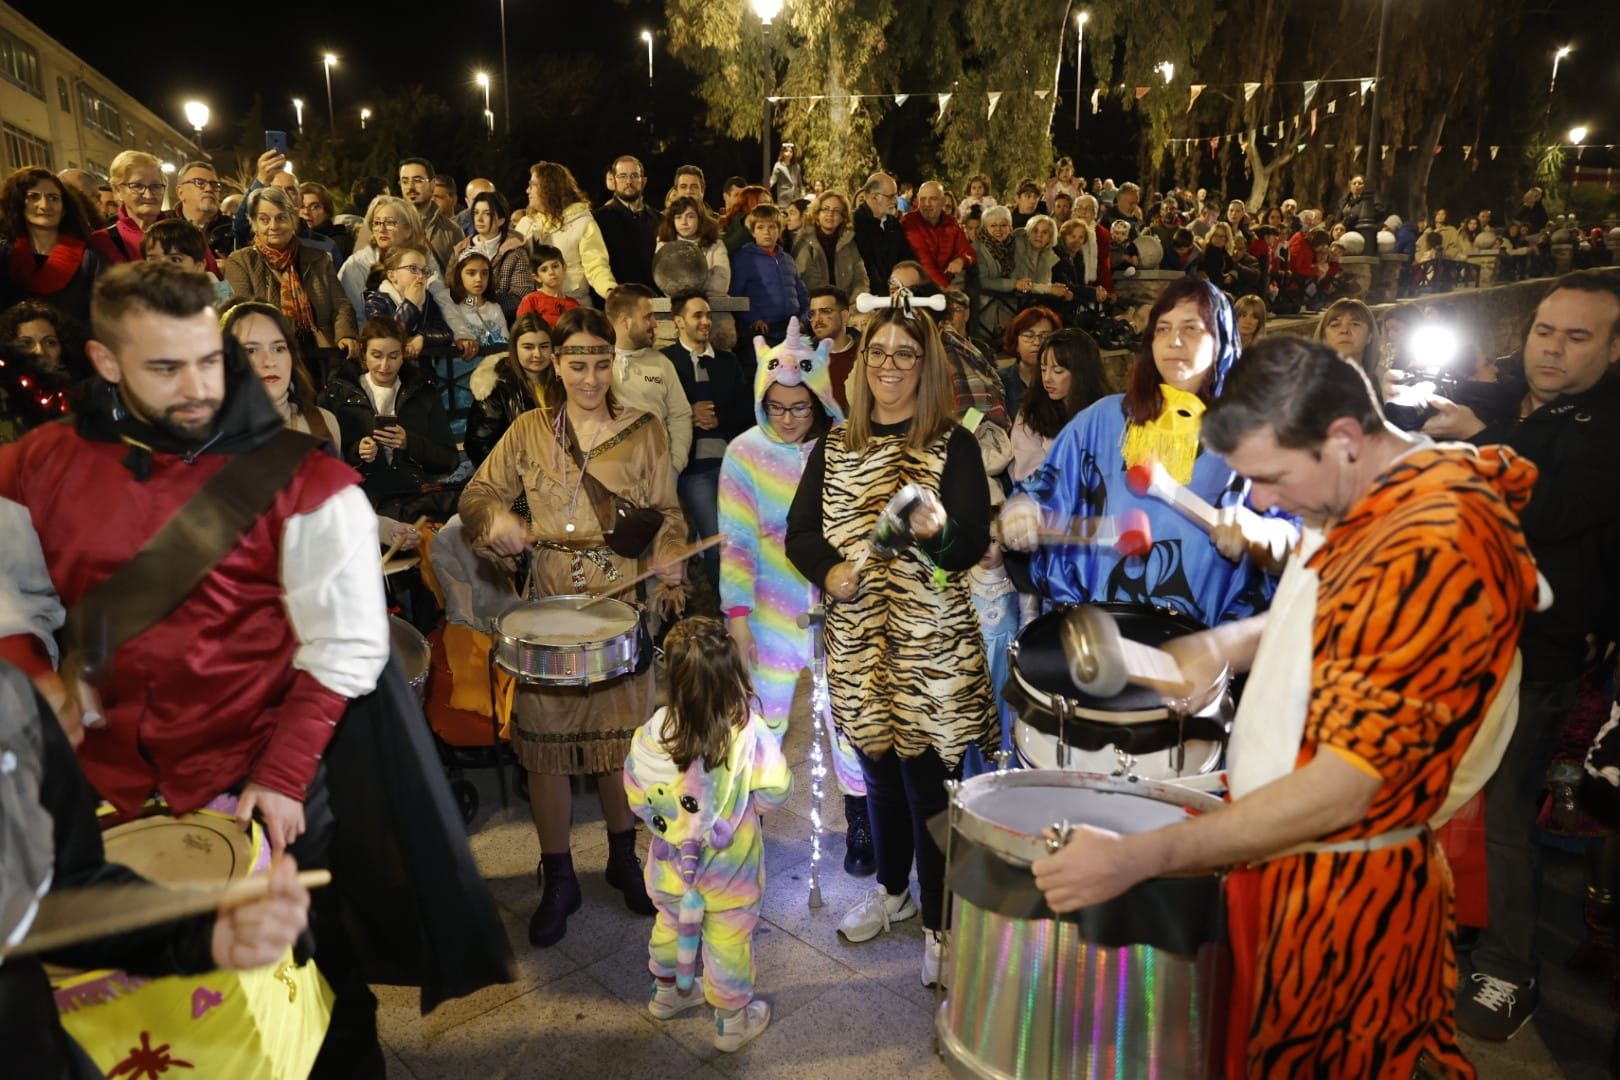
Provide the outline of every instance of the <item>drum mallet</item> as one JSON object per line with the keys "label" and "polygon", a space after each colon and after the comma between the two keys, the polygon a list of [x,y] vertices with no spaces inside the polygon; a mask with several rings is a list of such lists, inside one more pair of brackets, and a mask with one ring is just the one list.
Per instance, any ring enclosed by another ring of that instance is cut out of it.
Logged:
{"label": "drum mallet", "polygon": [[1100,698],[1111,697],[1121,692],[1127,683],[1144,686],[1169,697],[1184,698],[1192,692],[1175,658],[1163,650],[1124,638],[1111,614],[1091,605],[1078,605],[1066,614],[1060,630],[1062,646],[1070,677],[1078,688],[1089,695]]}
{"label": "drum mallet", "polygon": [[1140,498],[1153,497],[1171,505],[1197,523],[1206,531],[1213,531],[1221,522],[1220,512],[1185,485],[1179,484],[1158,461],[1149,461],[1132,466],[1127,470],[1126,479],[1128,488]]}
{"label": "drum mallet", "polygon": [[[1092,517],[1078,517],[1069,520],[1064,528],[1043,528],[1037,531],[1037,542],[1043,546],[1084,546],[1111,547],[1126,557],[1144,556],[1152,547],[1152,536],[1150,520],[1145,512],[1137,506],[1115,515]],[[998,541],[1002,541],[1001,524],[998,520],[992,523],[992,537]]]}

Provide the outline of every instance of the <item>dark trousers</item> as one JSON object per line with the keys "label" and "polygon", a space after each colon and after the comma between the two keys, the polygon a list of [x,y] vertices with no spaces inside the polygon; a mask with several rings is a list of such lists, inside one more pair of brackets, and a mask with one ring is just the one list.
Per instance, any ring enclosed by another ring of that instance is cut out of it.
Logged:
{"label": "dark trousers", "polygon": [[944,855],[927,830],[927,820],[947,809],[946,780],[958,778],[961,769],[948,770],[933,748],[914,758],[901,758],[892,749],[876,758],[857,752],[865,780],[878,882],[893,896],[908,888],[914,858],[919,884],[921,914],[926,929],[943,930]]}
{"label": "dark trousers", "polygon": [[[697,539],[705,539],[718,533],[718,484],[720,472],[718,462],[706,462],[689,466],[678,478],[678,496],[690,524],[697,534]],[[719,547],[712,547],[700,555],[709,577],[717,592],[719,588],[720,552]]]}
{"label": "dark trousers", "polygon": [[1499,766],[1485,788],[1489,923],[1472,955],[1473,970],[1524,985],[1536,977],[1537,967],[1533,946],[1537,921],[1538,855],[1534,837],[1537,806],[1564,723],[1575,701],[1578,682],[1521,682],[1517,724]]}

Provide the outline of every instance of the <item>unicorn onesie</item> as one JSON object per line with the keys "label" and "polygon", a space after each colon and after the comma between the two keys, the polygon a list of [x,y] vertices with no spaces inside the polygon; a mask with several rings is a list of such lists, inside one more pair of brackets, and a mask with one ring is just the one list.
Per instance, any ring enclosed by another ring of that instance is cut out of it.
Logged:
{"label": "unicorn onesie", "polygon": [[759,918],[765,877],[759,811],[785,803],[792,787],[792,777],[779,743],[756,713],[733,734],[726,762],[711,771],[700,756],[682,772],[662,745],[667,709],[661,708],[633,735],[624,773],[625,791],[632,809],[653,832],[644,880],[659,913],[649,942],[649,969],[656,979],[674,978],[681,992],[692,987],[698,952],[702,951],[704,998],[717,1009],[732,1010],[746,1006],[754,997],[753,933]]}
{"label": "unicorn onesie", "polygon": [[[783,344],[770,348],[758,337],[754,398],[758,426],[731,440],[724,458],[719,479],[719,528],[722,535],[720,597],[722,611],[730,618],[746,615],[758,656],[751,674],[765,722],[780,739],[784,734],[799,674],[811,664],[811,633],[796,620],[817,602],[817,591],[787,560],[784,543],[788,511],[815,439],[786,443],[777,434],[763,401],[772,384],[807,387],[835,424],[845,419],[832,393],[828,360],[829,341],[812,350],[800,335],[794,319]],[[852,746],[834,732],[833,766],[839,787],[846,797],[864,797],[866,787]]]}

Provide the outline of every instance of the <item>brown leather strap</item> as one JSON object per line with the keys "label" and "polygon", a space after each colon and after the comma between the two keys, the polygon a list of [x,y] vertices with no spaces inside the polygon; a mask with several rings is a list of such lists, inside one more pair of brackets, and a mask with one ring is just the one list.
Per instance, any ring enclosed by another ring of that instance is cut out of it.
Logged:
{"label": "brown leather strap", "polygon": [[310,435],[283,429],[267,443],[248,453],[234,457],[176,512],[138,553],[88,593],[68,613],[63,630],[64,656],[74,658],[92,680],[116,649],[169,615],[237,544],[289,484],[303,460],[321,445]]}

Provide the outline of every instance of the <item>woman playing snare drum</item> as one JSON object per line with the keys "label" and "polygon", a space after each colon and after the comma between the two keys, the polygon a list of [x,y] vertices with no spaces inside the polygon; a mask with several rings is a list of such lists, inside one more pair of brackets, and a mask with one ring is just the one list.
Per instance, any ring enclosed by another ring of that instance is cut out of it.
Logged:
{"label": "woman playing snare drum", "polygon": [[[459,506],[469,542],[481,551],[507,559],[533,548],[530,596],[601,593],[636,576],[641,566],[667,560],[652,591],[652,605],[677,610],[685,600],[679,554],[686,536],[664,429],[652,415],[617,404],[611,389],[614,331],[601,313],[584,307],[565,312],[552,333],[563,408],[523,412],[492,449],[466,487]],[[564,936],[567,918],[582,902],[570,855],[571,775],[596,775],[609,839],[607,878],[637,914],[654,915],[635,850],[635,819],[625,798],[622,770],[634,732],[656,708],[650,644],[643,640],[640,670],[602,684],[581,688],[520,684],[513,710],[512,746],[528,775],[530,802],[541,846],[542,896],[530,923],[530,941],[539,948],[553,945]],[[525,495],[533,524],[527,524],[509,508],[520,494]],[[615,502],[642,509],[615,525]]]}

